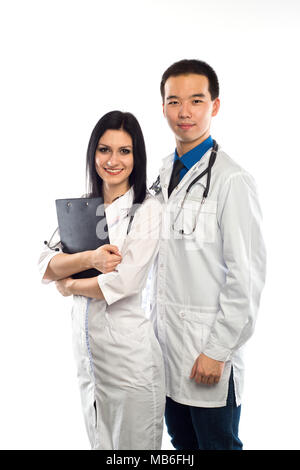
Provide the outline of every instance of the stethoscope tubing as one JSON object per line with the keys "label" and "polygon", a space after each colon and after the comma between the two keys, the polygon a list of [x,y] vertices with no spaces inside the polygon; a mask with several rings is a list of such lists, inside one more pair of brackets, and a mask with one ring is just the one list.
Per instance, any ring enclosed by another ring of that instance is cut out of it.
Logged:
{"label": "stethoscope tubing", "polygon": [[[211,177],[211,171],[216,159],[218,150],[218,144],[214,139],[213,144],[213,149],[212,149],[208,165],[208,167],[190,183],[187,189],[179,210],[175,219],[173,223],[172,222],[172,227],[173,231],[177,231],[181,234],[187,235],[191,235],[195,231],[196,227],[197,221],[198,216],[201,210],[201,208],[205,201],[208,196],[210,187]],[[196,218],[196,222],[193,229],[190,233],[184,233],[184,229],[176,230],[175,227],[176,222],[183,208],[186,198],[194,184],[198,182],[202,177],[206,175],[207,173],[207,180],[205,189],[203,193],[202,198],[197,214]]]}

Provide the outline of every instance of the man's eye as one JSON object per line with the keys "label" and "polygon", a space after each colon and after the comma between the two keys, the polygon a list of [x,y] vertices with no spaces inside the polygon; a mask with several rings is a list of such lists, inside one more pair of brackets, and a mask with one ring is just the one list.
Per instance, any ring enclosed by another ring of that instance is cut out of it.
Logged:
{"label": "man's eye", "polygon": [[203,102],[203,100],[196,99],[198,100],[193,100],[193,103],[198,104]]}
{"label": "man's eye", "polygon": [[178,104],[178,101],[171,101],[167,103],[170,105]]}

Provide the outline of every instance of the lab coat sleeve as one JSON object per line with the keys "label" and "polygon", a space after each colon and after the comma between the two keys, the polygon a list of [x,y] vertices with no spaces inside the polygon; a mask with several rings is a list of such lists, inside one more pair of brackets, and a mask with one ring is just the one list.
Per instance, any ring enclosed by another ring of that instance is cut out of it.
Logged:
{"label": "lab coat sleeve", "polygon": [[43,245],[43,247],[39,256],[38,263],[38,268],[40,276],[41,282],[44,284],[48,284],[54,281],[43,279],[43,277],[47,269],[47,267],[51,259],[58,254],[63,252],[62,247],[60,241],[60,237],[59,230],[57,230],[53,237],[51,241],[50,246],[52,246],[56,245],[55,247],[59,249],[59,251],[55,251],[50,249],[47,245]]}
{"label": "lab coat sleeve", "polygon": [[221,289],[219,300],[220,308],[203,352],[207,356],[217,360],[224,361],[229,360],[233,353],[245,343],[251,336],[254,330],[262,290],[265,282],[266,252],[261,230],[261,222],[262,216],[254,180],[249,174],[242,172],[230,177],[225,183],[218,202],[218,220],[223,242],[223,255],[226,271],[226,280]]}
{"label": "lab coat sleeve", "polygon": [[142,292],[147,280],[148,273],[158,251],[162,209],[160,203],[151,196],[138,209],[135,214],[129,234],[127,236],[122,249],[122,260],[114,272],[99,275],[97,279],[101,290],[108,305],[135,294]]}

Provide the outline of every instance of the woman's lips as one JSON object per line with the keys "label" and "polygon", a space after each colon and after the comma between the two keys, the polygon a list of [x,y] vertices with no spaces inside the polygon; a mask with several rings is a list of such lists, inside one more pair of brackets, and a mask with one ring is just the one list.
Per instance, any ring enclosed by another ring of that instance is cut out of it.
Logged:
{"label": "woman's lips", "polygon": [[110,175],[118,175],[124,170],[122,169],[118,169],[114,170],[105,168],[103,169]]}

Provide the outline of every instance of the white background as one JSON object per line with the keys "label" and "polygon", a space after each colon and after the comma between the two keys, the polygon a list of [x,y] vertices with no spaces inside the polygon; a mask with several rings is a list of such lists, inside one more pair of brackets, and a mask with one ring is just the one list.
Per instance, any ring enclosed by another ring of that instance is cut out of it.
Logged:
{"label": "white background", "polygon": [[[105,2],[88,0],[16,1],[1,1],[0,13],[1,77],[1,288],[2,292],[0,346],[1,369],[0,406],[0,448],[5,449],[88,449],[89,445],[84,427],[72,350],[70,312],[72,299],[59,296],[53,286],[42,286],[39,281],[36,263],[44,239],[48,239],[56,223],[54,200],[61,197],[77,197],[85,191],[84,173],[86,148],[92,129],[99,118],[109,110],[118,109],[134,112],[142,127],[147,145],[149,184],[156,176],[161,159],[175,148],[173,137],[162,115],[159,88],[161,75],[170,64],[183,58],[198,58],[210,63],[218,74],[221,87],[221,109],[212,126],[212,135],[233,158],[254,175],[258,185],[264,217],[264,231],[268,254],[268,273],[255,334],[248,346],[246,383],[240,429],[245,449],[299,449],[299,346],[300,342],[299,275],[299,160],[298,139],[299,117],[299,26],[300,1],[295,0],[193,0],[121,1]],[[163,442],[163,449],[172,449],[166,432]]]}

